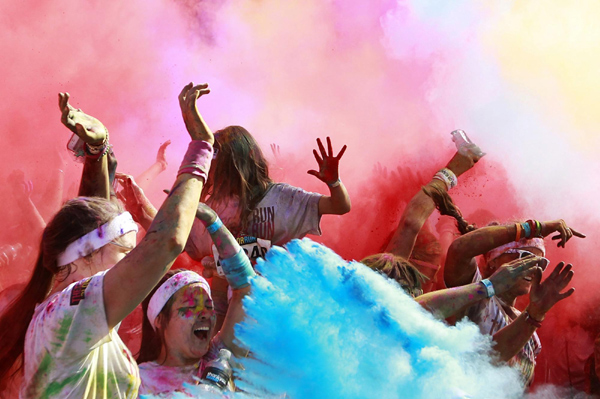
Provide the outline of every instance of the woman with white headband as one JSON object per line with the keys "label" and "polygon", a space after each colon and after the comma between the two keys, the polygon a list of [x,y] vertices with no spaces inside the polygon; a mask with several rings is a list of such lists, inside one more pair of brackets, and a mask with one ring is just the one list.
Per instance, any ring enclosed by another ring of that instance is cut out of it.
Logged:
{"label": "woman with white headband", "polygon": [[[81,197],[68,201],[48,224],[43,233],[39,255],[31,278],[25,289],[0,318],[0,384],[4,382],[23,365],[24,375],[20,398],[136,398],[139,385],[139,372],[135,361],[117,333],[118,325],[148,294],[182,251],[191,229],[200,195],[212,158],[214,136],[196,110],[196,98],[209,92],[207,85],[194,86],[190,83],[181,92],[179,99],[186,127],[192,139],[172,190],[140,244],[135,247],[137,227],[128,213],[121,211],[120,207],[104,198]],[[107,183],[107,155],[109,149],[106,130],[100,122],[68,105],[68,95],[60,93],[60,103],[64,123],[85,141],[85,157],[96,166]]]}
{"label": "woman with white headband", "polygon": [[[558,246],[562,248],[573,235],[584,239],[584,235],[567,226],[563,220],[541,222],[534,220],[507,225],[492,225],[477,229],[467,223],[447,193],[439,192],[430,192],[442,214],[455,217],[462,236],[453,241],[447,253],[444,271],[444,277],[447,287],[457,287],[478,282],[485,286],[489,298],[464,309],[457,315],[457,320],[466,316],[478,325],[482,333],[492,335],[496,344],[495,348],[500,354],[501,360],[509,362],[521,372],[523,381],[528,386],[533,379],[536,357],[541,349],[541,343],[535,331],[540,327],[546,313],[558,302],[573,294],[574,288],[561,293],[571,281],[573,275],[572,266],[560,262],[542,284],[542,270],[550,263],[546,258],[534,275],[523,275],[511,289],[497,295],[489,277],[504,264],[533,254],[538,257],[545,257],[545,247],[543,238],[555,232],[560,233],[552,239],[560,239]],[[515,308],[517,298],[524,295],[529,295],[529,304],[523,313]],[[484,255],[485,264],[480,272],[475,258],[480,255]],[[514,325],[513,329],[504,329],[508,324]]]}
{"label": "woman with white headband", "polygon": [[249,259],[239,245],[237,241],[220,220],[214,211],[206,205],[201,203],[198,208],[197,217],[205,226],[217,248],[225,276],[232,290],[232,296],[221,331],[215,332],[216,315],[213,305],[210,286],[204,278],[192,271],[170,271],[144,301],[142,305],[145,315],[142,331],[142,342],[138,359],[141,379],[140,394],[160,395],[165,398],[174,393],[184,390],[183,383],[196,384],[196,379],[200,377],[207,363],[216,358],[220,349],[228,349],[239,356],[247,354],[234,345],[234,326],[245,317],[241,301],[250,289],[250,278],[255,275]]}

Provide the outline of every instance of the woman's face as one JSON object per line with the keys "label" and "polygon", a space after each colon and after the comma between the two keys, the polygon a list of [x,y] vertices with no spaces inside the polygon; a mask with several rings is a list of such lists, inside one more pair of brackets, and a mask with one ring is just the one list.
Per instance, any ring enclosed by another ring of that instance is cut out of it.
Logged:
{"label": "woman's face", "polygon": [[176,358],[184,364],[192,364],[198,361],[207,353],[216,322],[216,315],[213,308],[213,302],[199,283],[195,283],[185,286],[175,293],[171,309],[171,314],[164,331],[164,339],[166,346],[167,356]]}
{"label": "woman's face", "polygon": [[[518,253],[504,253],[487,263],[486,278],[490,276],[501,266],[506,263],[508,263],[519,258],[520,254]],[[528,294],[531,288],[532,276],[525,277],[520,277],[517,283],[509,290],[508,294],[512,296],[516,297]],[[543,253],[540,249],[532,247],[526,247],[518,249],[528,251],[539,257],[543,257]]]}

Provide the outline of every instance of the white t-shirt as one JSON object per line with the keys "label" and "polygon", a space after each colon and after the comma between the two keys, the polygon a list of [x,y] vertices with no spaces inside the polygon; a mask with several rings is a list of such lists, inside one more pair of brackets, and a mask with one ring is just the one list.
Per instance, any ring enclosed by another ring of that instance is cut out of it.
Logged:
{"label": "white t-shirt", "polygon": [[[277,183],[270,186],[266,193],[250,215],[247,231],[241,232],[245,235],[270,241],[272,245],[282,245],[296,238],[301,238],[308,234],[320,235],[320,218],[318,210],[319,201],[322,195],[317,193],[308,192],[302,189],[283,183]],[[213,254],[211,248],[212,240],[203,224],[196,218],[186,246],[186,251],[194,260],[201,261],[203,257]],[[225,204],[214,209],[226,226],[230,226],[235,220],[238,208],[238,199],[231,199]]]}
{"label": "white t-shirt", "polygon": [[136,398],[140,381],[138,368],[134,359],[129,350],[121,340],[117,332],[118,327],[108,330],[103,297],[103,279],[106,272],[101,272],[93,276],[72,284],[61,292],[55,294],[37,306],[25,337],[24,368],[24,381],[20,395],[21,399],[32,398],[92,398],[96,399],[129,398]]}
{"label": "white t-shirt", "polygon": [[[493,335],[500,330],[512,322],[513,318],[507,313],[503,307],[503,303],[497,296],[483,300],[472,306],[468,309],[466,314],[468,318],[478,325],[482,334]],[[541,350],[541,343],[537,334],[535,332],[519,353],[512,358],[509,363],[514,367],[517,367],[521,373],[524,383],[528,385],[532,383],[537,356]],[[480,282],[482,278],[480,271],[477,268],[472,282]],[[510,308],[517,317],[522,313],[515,308]]]}
{"label": "white t-shirt", "polygon": [[140,395],[160,395],[161,398],[171,398],[173,394],[177,392],[183,394],[187,393],[183,385],[185,383],[196,385],[198,380],[207,364],[218,357],[220,349],[227,349],[217,334],[211,341],[208,352],[203,357],[198,364],[184,367],[171,367],[161,365],[153,361],[141,363],[139,366],[141,381],[139,392]]}

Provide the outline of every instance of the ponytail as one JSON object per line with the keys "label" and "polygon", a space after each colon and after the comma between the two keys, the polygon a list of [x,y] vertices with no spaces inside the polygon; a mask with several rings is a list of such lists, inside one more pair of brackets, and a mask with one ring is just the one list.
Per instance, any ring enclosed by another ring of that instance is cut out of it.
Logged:
{"label": "ponytail", "polygon": [[433,185],[429,185],[422,188],[423,192],[433,200],[440,214],[450,216],[455,218],[459,232],[463,235],[478,228],[474,225],[470,224],[464,219],[460,210],[454,203],[449,194],[445,191]]}

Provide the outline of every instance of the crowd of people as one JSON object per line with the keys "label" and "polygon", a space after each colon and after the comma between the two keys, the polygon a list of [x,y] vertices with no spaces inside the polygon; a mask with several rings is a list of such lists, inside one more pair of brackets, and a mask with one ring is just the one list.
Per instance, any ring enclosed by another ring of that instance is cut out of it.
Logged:
{"label": "crowd of people", "polygon": [[[147,394],[169,396],[184,389],[184,384],[196,384],[208,365],[226,348],[237,358],[250,355],[253,348],[238,347],[234,326],[245,317],[242,299],[250,293],[255,261],[272,248],[309,234],[320,235],[322,215],[343,215],[351,211],[350,196],[339,176],[339,164],[347,146],[336,153],[329,137],[324,144],[319,138],[314,155],[319,168],[308,172],[327,185],[328,195],[316,194],[272,179],[266,158],[253,136],[241,126],[230,126],[213,133],[198,110],[198,100],[210,92],[207,84],[184,86],[179,98],[184,123],[191,140],[171,190],[158,210],[146,197],[142,187],[164,169],[164,144],[155,163],[139,179],[119,172],[106,127],[97,119],[71,106],[67,92],[58,94],[62,123],[74,134],[71,149],[85,163],[78,196],[67,201],[46,224],[30,201],[23,204],[37,229],[43,232],[36,263],[26,284],[2,291],[0,326],[0,396],[28,398],[132,398]],[[586,237],[561,220],[543,221],[532,219],[477,228],[466,221],[448,193],[462,175],[474,167],[483,154],[474,150],[457,152],[409,201],[398,225],[382,253],[367,256],[360,262],[392,279],[429,312],[450,324],[467,318],[479,326],[480,332],[493,338],[496,362],[512,364],[520,372],[524,386],[531,384],[541,343],[536,332],[554,305],[572,295],[573,266],[559,261],[545,279],[541,276],[551,261],[545,258],[545,237],[555,234],[563,248],[572,237]],[[436,243],[434,261],[419,260],[417,244],[427,220],[436,209],[456,219],[457,234]],[[590,392],[600,392],[599,338],[588,366]],[[517,309],[516,300],[527,295],[529,300],[525,309]],[[122,322],[136,335],[118,333]],[[140,343],[136,356],[130,349],[133,345],[122,338]],[[228,390],[236,390],[234,380],[228,382]],[[139,319],[130,317],[141,311]]]}

